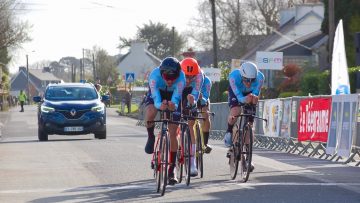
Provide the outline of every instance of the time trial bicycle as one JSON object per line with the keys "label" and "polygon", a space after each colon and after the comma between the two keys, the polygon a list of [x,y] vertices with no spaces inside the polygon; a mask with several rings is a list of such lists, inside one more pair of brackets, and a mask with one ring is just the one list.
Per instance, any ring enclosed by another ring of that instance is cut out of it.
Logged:
{"label": "time trial bicycle", "polygon": [[157,138],[153,154],[151,163],[151,167],[154,172],[154,176],[156,183],[156,191],[161,193],[161,197],[165,194],[168,178],[169,155],[170,143],[170,137],[168,127],[169,124],[187,124],[182,122],[177,121],[173,121],[173,115],[174,111],[167,110],[160,111],[160,120],[150,121],[156,123],[161,123],[161,128]]}
{"label": "time trial bicycle", "polygon": [[239,121],[235,124],[233,132],[235,132],[232,137],[233,144],[229,150],[229,156],[230,174],[232,181],[236,178],[238,170],[239,164],[240,162],[240,173],[242,182],[246,182],[248,180],[251,170],[253,140],[253,136],[252,125],[254,118],[263,120],[266,122],[268,120],[255,116],[256,110],[256,105],[245,104],[241,106],[243,112],[239,115],[233,116],[234,119],[240,117]]}

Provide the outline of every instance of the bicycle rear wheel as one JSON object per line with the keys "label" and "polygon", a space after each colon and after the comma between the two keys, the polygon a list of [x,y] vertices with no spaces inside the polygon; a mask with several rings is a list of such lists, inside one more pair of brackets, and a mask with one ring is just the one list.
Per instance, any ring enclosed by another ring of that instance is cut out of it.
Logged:
{"label": "bicycle rear wheel", "polygon": [[157,175],[157,192],[160,192],[162,197],[164,195],[167,183],[168,167],[168,158],[169,146],[169,142],[167,132],[162,132],[166,134],[164,135],[162,135],[160,139],[159,149],[158,154],[158,163],[159,167]]}
{"label": "bicycle rear wheel", "polygon": [[[250,124],[246,124],[243,129],[244,134],[243,135],[241,141],[241,147],[242,151],[241,156],[241,179],[243,182],[247,182],[251,171],[252,152],[253,138],[252,129]],[[249,142],[250,143],[246,144],[246,137],[247,135],[249,139]]]}
{"label": "bicycle rear wheel", "polygon": [[200,133],[200,128],[199,124],[196,124],[196,156],[197,168],[200,173],[200,178],[203,178],[203,150],[202,137]]}
{"label": "bicycle rear wheel", "polygon": [[236,124],[234,127],[233,132],[235,132],[232,137],[233,142],[233,146],[229,148],[230,157],[229,157],[230,175],[231,179],[233,180],[236,178],[238,170],[240,157],[239,155],[240,153],[240,148],[239,137],[240,133],[238,125]]}
{"label": "bicycle rear wheel", "polygon": [[183,126],[179,127],[181,128],[180,136],[178,137],[178,141],[179,145],[177,154],[176,169],[177,167],[176,173],[177,171],[178,182],[181,183],[183,178],[184,162],[185,161],[184,158],[184,135],[183,130],[184,132],[184,128]]}
{"label": "bicycle rear wheel", "polygon": [[189,185],[190,183],[190,175],[191,157],[191,139],[189,127],[186,125],[184,128],[184,159],[185,175],[186,185]]}

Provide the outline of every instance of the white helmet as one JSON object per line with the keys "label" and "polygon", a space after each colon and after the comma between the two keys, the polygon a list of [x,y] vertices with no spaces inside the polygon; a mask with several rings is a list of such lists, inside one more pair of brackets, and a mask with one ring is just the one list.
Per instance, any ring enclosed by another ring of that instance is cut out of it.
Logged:
{"label": "white helmet", "polygon": [[255,64],[251,62],[245,62],[241,65],[240,70],[241,76],[246,78],[253,79],[257,77],[258,69],[256,65],[257,64]]}

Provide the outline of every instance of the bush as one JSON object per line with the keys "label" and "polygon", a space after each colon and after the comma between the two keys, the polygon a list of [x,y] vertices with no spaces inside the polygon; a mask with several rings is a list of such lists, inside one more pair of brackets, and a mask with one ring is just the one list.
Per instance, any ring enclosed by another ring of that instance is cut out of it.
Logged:
{"label": "bush", "polygon": [[302,92],[284,92],[280,93],[278,97],[281,98],[283,98],[295,96],[302,96]]}
{"label": "bush", "polygon": [[302,78],[300,84],[301,91],[306,94],[317,95],[319,94],[319,82],[318,78],[319,76],[319,72],[317,71],[311,71],[306,73],[302,76]]}
{"label": "bush", "polygon": [[360,71],[360,66],[356,67],[353,67],[349,68],[349,79],[350,83],[351,93],[356,93],[356,82],[357,78],[356,77],[356,73]]}
{"label": "bush", "polygon": [[330,72],[327,70],[319,74],[318,79],[318,93],[321,95],[329,95],[331,94],[330,83],[331,85]]}

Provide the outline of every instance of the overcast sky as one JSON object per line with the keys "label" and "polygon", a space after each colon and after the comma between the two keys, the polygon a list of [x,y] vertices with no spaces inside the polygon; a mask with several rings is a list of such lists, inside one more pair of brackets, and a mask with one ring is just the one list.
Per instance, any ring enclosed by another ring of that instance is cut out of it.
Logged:
{"label": "overcast sky", "polygon": [[119,36],[130,38],[134,37],[137,30],[137,26],[142,27],[143,24],[148,24],[150,20],[155,23],[159,22],[167,24],[170,29],[173,25],[180,34],[188,29],[188,24],[190,19],[197,15],[197,6],[201,0],[27,0],[23,0],[27,9],[23,12],[18,12],[18,17],[22,20],[26,20],[33,26],[29,34],[32,39],[32,42],[24,44],[23,49],[19,49],[14,52],[15,56],[10,66],[11,72],[16,72],[19,66],[26,66],[26,53],[29,57],[29,65],[37,61],[46,60],[57,61],[62,57],[68,56],[81,57],[83,48],[90,49],[96,45],[106,50],[111,55],[115,55],[119,53],[117,46],[119,42]]}

